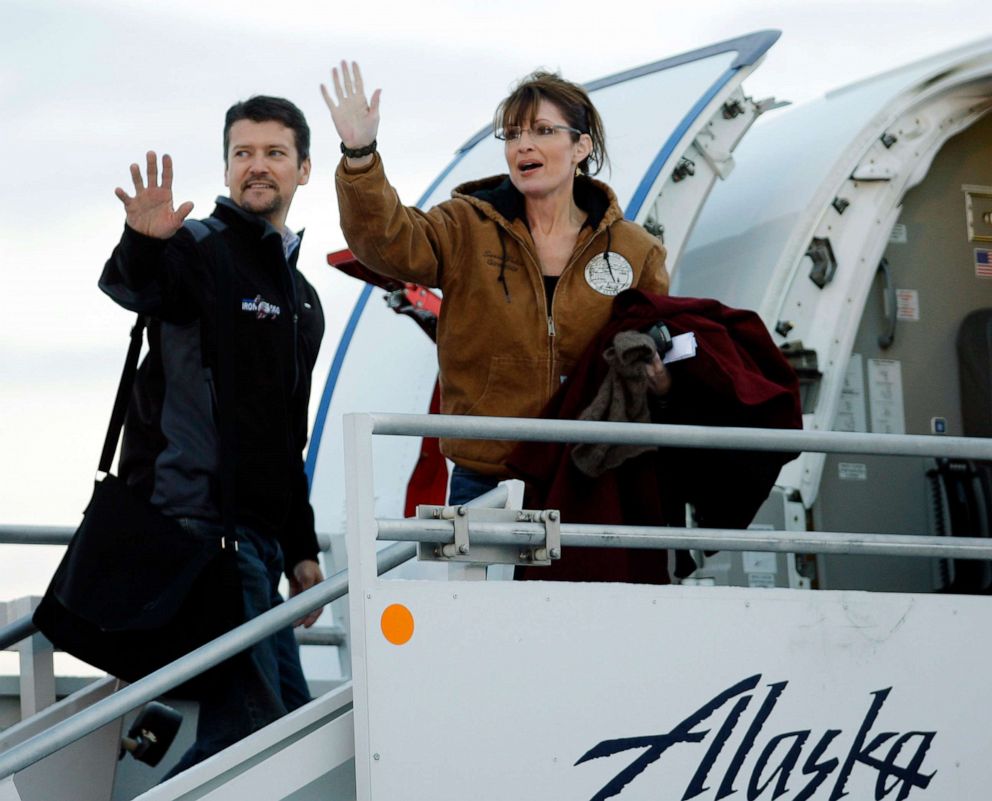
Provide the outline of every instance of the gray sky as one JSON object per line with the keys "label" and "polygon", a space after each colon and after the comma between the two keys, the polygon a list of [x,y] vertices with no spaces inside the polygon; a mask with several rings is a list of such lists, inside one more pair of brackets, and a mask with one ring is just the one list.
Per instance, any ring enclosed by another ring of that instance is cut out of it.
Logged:
{"label": "gray sky", "polygon": [[[166,4],[127,0],[4,0],[0,12],[0,155],[6,190],[0,196],[0,265],[6,302],[0,321],[0,448],[0,523],[75,525],[88,495],[127,339],[130,315],[118,309],[96,289],[96,279],[123,226],[123,212],[112,188],[129,185],[127,167],[149,148],[174,155],[177,199],[195,201],[194,217],[207,215],[222,187],[222,114],[232,102],[258,92],[287,96],[303,108],[313,129],[313,177],[297,195],[289,223],[307,229],[300,265],[321,294],[330,322],[314,387],[319,394],[341,323],[350,311],[359,286],[332,274],[324,262],[325,252],[343,247],[331,183],[339,145],[317,87],[341,57],[360,60],[369,87],[383,87],[380,145],[391,178],[407,202],[414,202],[463,142],[489,120],[494,107],[515,80],[539,66],[558,69],[571,80],[586,81],[756,30],[777,27],[784,35],[745,87],[751,95],[797,101],[926,55],[992,34],[987,4],[968,0],[694,0],[684,3],[633,0],[505,3],[369,1],[356,5],[300,0],[278,2],[173,0]],[[57,549],[0,546],[0,601],[42,591],[58,557]]]}

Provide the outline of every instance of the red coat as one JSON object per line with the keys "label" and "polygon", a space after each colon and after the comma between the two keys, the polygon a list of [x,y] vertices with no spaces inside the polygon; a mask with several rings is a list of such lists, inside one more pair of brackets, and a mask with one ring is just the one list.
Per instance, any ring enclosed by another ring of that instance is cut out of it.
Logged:
{"label": "red coat", "polygon": [[[594,397],[608,370],[602,354],[619,330],[647,330],[659,320],[665,322],[673,336],[694,331],[698,348],[694,357],[667,365],[674,381],[667,407],[653,415],[657,423],[802,429],[802,419],[797,377],[755,312],[729,308],[714,300],[660,296],[629,289],[616,297],[611,318],[595,338],[566,381],[541,414],[545,419],[575,419]],[[509,465],[528,485],[528,507],[561,509],[563,522],[685,526],[685,503],[693,503],[699,527],[746,528],[772,488],[781,466],[798,454],[667,448],[640,455],[595,479],[584,476],[572,465],[569,444],[521,443],[510,456]],[[517,572],[520,578],[545,580],[618,581],[668,584],[667,551],[570,548],[562,560],[547,568],[525,568]]]}

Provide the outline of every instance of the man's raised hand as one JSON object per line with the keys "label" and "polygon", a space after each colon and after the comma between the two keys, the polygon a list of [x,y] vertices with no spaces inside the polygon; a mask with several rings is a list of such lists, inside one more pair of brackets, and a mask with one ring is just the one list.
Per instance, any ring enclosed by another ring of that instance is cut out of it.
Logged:
{"label": "man's raised hand", "polygon": [[155,238],[166,239],[174,235],[193,208],[193,203],[188,201],[181,204],[178,209],[173,209],[172,183],[173,177],[172,161],[169,155],[163,155],[161,184],[159,180],[156,152],[150,151],[146,154],[147,186],[143,180],[139,164],[130,164],[130,170],[135,192],[133,198],[118,186],[114,193],[124,203],[127,226],[140,233]]}
{"label": "man's raised hand", "polygon": [[377,89],[372,93],[371,101],[367,101],[360,69],[356,62],[352,62],[350,70],[347,61],[341,61],[340,70],[336,67],[332,70],[332,75],[336,101],[332,98],[327,87],[321,83],[321,92],[329,109],[338,134],[345,146],[352,148],[360,148],[370,144],[376,137],[379,124],[379,102],[381,90]]}

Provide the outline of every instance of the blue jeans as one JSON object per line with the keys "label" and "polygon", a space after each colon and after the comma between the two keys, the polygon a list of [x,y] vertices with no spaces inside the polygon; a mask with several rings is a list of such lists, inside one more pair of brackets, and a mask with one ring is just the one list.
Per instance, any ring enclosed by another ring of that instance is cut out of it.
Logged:
{"label": "blue jeans", "polygon": [[463,504],[495,488],[501,480],[497,477],[484,475],[455,464],[452,472],[449,493],[448,504],[454,506]]}
{"label": "blue jeans", "polygon": [[[290,626],[252,646],[245,658],[237,660],[233,669],[227,670],[200,699],[195,742],[168,773],[163,781],[216,753],[309,701],[311,697],[300,662],[299,649]],[[277,589],[283,569],[282,551],[277,542],[239,525],[237,532],[239,541],[238,559],[241,575],[246,618],[251,619],[283,602]],[[215,524],[193,519],[180,519],[184,527],[220,537],[224,528]]]}

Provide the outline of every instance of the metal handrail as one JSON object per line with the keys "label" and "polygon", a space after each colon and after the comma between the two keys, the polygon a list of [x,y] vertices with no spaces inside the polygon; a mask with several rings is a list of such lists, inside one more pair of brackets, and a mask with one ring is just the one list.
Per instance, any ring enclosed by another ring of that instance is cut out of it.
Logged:
{"label": "metal handrail", "polygon": [[[992,438],[982,438],[803,431],[794,430],[440,415],[417,415],[374,413],[353,416],[368,419],[367,432],[380,435],[426,436],[568,443],[600,443],[762,451],[857,453],[992,460]],[[622,547],[660,549],[745,550],[837,554],[868,554],[974,559],[992,559],[992,540],[987,538],[829,532],[762,532],[716,529],[561,524],[561,545],[584,547]],[[472,541],[479,544],[528,546],[544,542],[545,526],[536,523],[468,521]],[[454,523],[443,520],[380,520],[376,521],[381,540],[453,543]]]}
{"label": "metal handrail", "polygon": [[[347,570],[343,570],[326,580],[251,620],[93,705],[64,720],[57,725],[28,739],[0,755],[0,780],[23,769],[187,681],[289,625],[314,610],[346,594],[348,585]],[[380,572],[385,572],[415,556],[416,547],[409,544],[397,544],[379,551]]]}
{"label": "metal handrail", "polygon": [[[332,646],[339,646],[345,643],[345,632],[342,626],[324,626],[307,629],[295,629],[296,641],[301,645]],[[37,633],[38,629],[33,622],[33,615],[27,615],[0,628],[0,652]]]}
{"label": "metal handrail", "polygon": [[[836,453],[862,453],[992,460],[992,439],[695,426],[438,415],[370,414],[371,434],[408,435],[525,441],[627,444],[762,451],[795,451]],[[347,570],[343,571],[129,686],[0,755],[0,779],[4,779],[225,660],[347,592]],[[663,529],[668,545],[656,530],[618,532],[668,549],[679,538],[691,539],[692,547],[755,550],[800,550],[813,553],[816,547],[836,547],[824,535],[815,537],[789,535],[788,543],[767,533],[694,529]],[[398,542],[376,554],[380,575],[416,555],[415,544]],[[602,538],[601,545],[615,540],[607,526],[562,526],[562,544],[579,544],[575,539]],[[445,534],[454,527],[443,521],[380,521],[383,535],[395,540],[408,526],[422,533],[434,523],[440,522]],[[836,535],[847,538],[843,547],[861,549],[843,552],[876,553],[881,544],[866,538],[881,537],[891,543],[911,538],[891,535]],[[971,542],[972,538],[958,538],[959,554],[974,558],[989,546]],[[62,536],[52,527],[19,527],[33,529],[38,538]],[[522,523],[507,526],[511,538],[530,534]],[[939,538],[911,537],[924,547],[940,546]],[[11,536],[15,527],[1,526],[0,537]],[[947,548],[940,547],[940,555],[949,555]]]}
{"label": "metal handrail", "polygon": [[[0,544],[13,545],[68,545],[76,529],[72,527],[63,526],[13,525],[0,525]],[[319,550],[325,552],[330,550],[332,535],[327,533],[316,533]]]}
{"label": "metal handrail", "polygon": [[315,626],[308,629],[304,628],[298,628],[294,630],[296,640],[299,645],[320,646],[340,646],[346,643],[346,632],[342,626],[332,625],[334,626]]}
{"label": "metal handrail", "polygon": [[[992,539],[979,537],[950,537],[904,534],[883,534],[832,532],[804,532],[782,531],[575,524],[560,523],[561,546],[579,547],[653,549],[685,549],[735,551],[756,551],[928,557],[963,559],[992,559]],[[469,517],[467,525],[471,544],[527,547],[543,544],[547,533],[543,523],[476,521]],[[427,519],[377,519],[379,540],[445,544],[454,542],[454,521]]]}
{"label": "metal handrail", "polygon": [[[346,595],[348,586],[348,573],[347,568],[292,598],[104,699],[0,754],[0,781],[76,741],[136,708],[158,697],[289,625],[312,611]],[[416,557],[416,544],[396,543],[377,552],[377,571],[380,575]],[[496,506],[506,504],[507,488],[500,486],[469,502],[466,506]]]}
{"label": "metal handrail", "polygon": [[0,652],[36,633],[37,629],[33,623],[31,615],[27,615],[8,624],[0,628]]}
{"label": "metal handrail", "polygon": [[0,544],[67,545],[75,529],[70,527],[29,525],[0,525]]}
{"label": "metal handrail", "polygon": [[992,438],[953,437],[932,435],[906,435],[678,425],[488,417],[465,415],[421,415],[368,413],[373,434],[549,442],[625,444],[760,451],[790,451],[913,456],[992,460]]}

